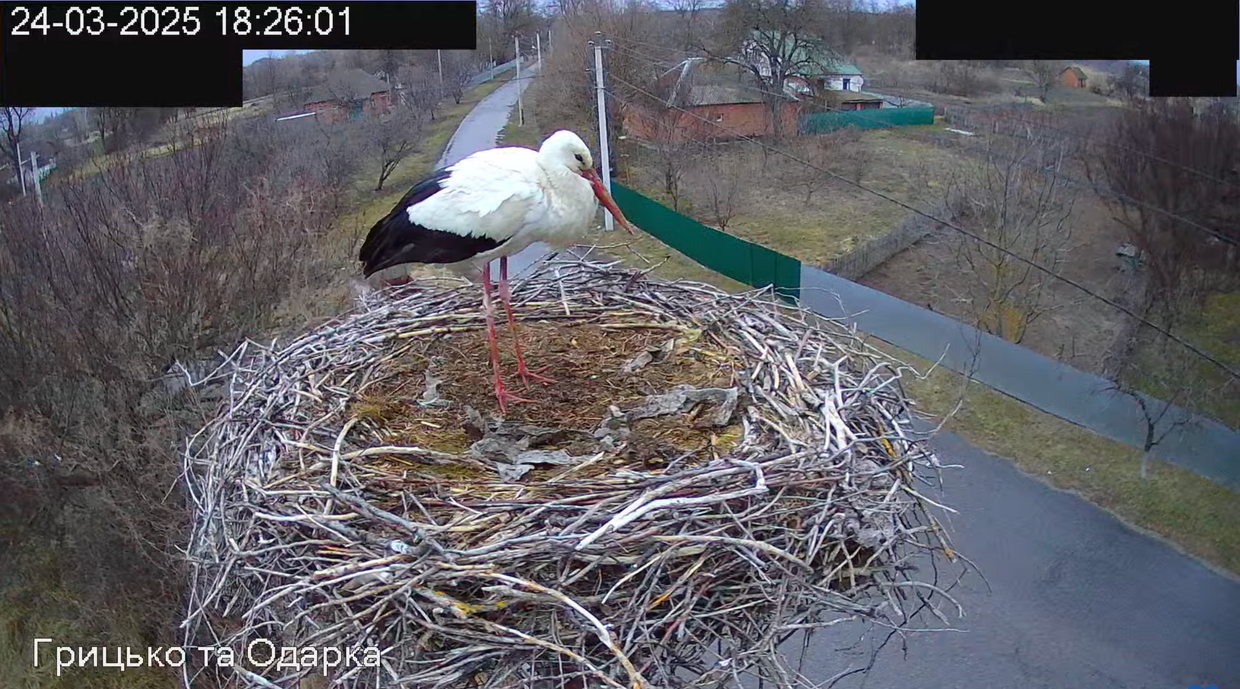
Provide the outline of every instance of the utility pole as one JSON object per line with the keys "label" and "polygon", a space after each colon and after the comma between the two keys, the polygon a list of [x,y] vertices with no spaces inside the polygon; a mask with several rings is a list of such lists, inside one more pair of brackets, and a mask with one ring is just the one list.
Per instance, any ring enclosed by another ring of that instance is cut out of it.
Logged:
{"label": "utility pole", "polygon": [[24,164],[22,160],[22,156],[20,146],[20,141],[16,142],[17,164],[17,169],[22,191],[24,197],[26,194],[26,185],[24,173]]}
{"label": "utility pole", "polygon": [[38,165],[37,152],[31,152],[31,165],[34,185],[38,202],[41,207],[43,204],[43,197],[41,192],[40,173]]}
{"label": "utility pole", "polygon": [[542,59],[541,54],[541,31],[536,33],[537,66],[540,70],[541,64]]}
{"label": "utility pole", "polygon": [[[594,50],[597,101],[599,130],[600,160],[602,167],[602,181],[609,194],[611,190],[611,171],[609,155],[609,146],[605,97],[603,66],[602,51],[605,43],[610,46],[610,39],[604,40],[601,32],[595,32],[595,39],[589,42]],[[609,232],[614,230],[614,220],[610,212],[605,211],[605,230]]]}
{"label": "utility pole", "polygon": [[519,126],[524,126],[523,107],[522,93],[523,89],[520,81],[521,77],[521,73],[520,69],[521,63],[521,58],[519,42],[519,37],[514,36],[516,73],[515,77],[516,83],[516,87],[518,91],[518,122]]}
{"label": "utility pole", "polygon": [[441,91],[442,91],[444,84],[443,72],[442,57],[442,50],[437,50],[438,71],[439,77],[439,83]]}

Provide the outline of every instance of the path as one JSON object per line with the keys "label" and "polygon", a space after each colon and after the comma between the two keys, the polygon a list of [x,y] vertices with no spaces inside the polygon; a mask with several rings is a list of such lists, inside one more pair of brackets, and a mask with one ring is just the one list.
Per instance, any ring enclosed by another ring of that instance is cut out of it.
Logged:
{"label": "path", "polygon": [[[849,677],[836,686],[872,689],[1011,687],[1026,689],[1184,689],[1193,683],[1225,689],[1240,689],[1240,581],[1214,572],[1152,537],[1136,532],[1105,511],[1073,495],[1058,491],[1020,472],[1011,462],[985,453],[946,431],[932,441],[946,464],[964,464],[964,470],[945,470],[946,503],[960,511],[947,524],[958,550],[975,561],[989,581],[990,589],[976,576],[970,576],[955,593],[968,617],[954,623],[968,632],[914,635],[905,660],[895,640],[882,654],[868,678]],[[462,123],[443,158],[448,163],[493,145],[524,83],[510,82],[486,98]],[[808,654],[806,672],[820,682],[862,658],[838,647],[854,641],[861,628],[837,628],[815,639]],[[532,247],[519,255],[522,270],[547,253],[547,247]]]}

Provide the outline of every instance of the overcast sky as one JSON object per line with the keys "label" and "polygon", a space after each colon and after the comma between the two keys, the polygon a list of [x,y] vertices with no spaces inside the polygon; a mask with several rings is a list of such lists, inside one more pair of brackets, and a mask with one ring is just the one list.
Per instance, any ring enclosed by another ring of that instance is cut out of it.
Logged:
{"label": "overcast sky", "polygon": [[299,53],[312,52],[308,50],[243,50],[243,66],[247,66],[259,60],[269,56],[278,57]]}

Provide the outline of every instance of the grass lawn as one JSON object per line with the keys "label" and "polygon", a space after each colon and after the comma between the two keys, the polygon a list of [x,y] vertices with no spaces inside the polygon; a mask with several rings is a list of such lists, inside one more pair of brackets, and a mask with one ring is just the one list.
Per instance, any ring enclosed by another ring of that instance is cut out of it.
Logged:
{"label": "grass lawn", "polygon": [[[75,563],[67,561],[55,543],[28,540],[6,545],[8,534],[0,532],[0,633],[0,687],[22,689],[150,689],[176,686],[175,670],[135,666],[122,672],[114,667],[66,667],[58,677],[56,670],[56,646],[73,646],[75,655],[78,647],[108,646],[110,660],[118,645],[145,650],[148,646],[139,631],[142,612],[126,608],[122,600],[111,609],[98,609],[84,603],[73,585],[63,581],[65,572],[75,569]],[[34,666],[34,638],[50,638],[53,642],[40,644],[39,667]]]}
{"label": "grass lawn", "polygon": [[[737,211],[727,226],[728,233],[763,245],[812,265],[822,265],[826,260],[846,254],[866,242],[894,230],[909,217],[909,211],[874,194],[773,152],[768,159],[768,171],[753,170],[746,178]],[[920,207],[928,176],[960,163],[962,159],[953,152],[894,130],[864,130],[852,148],[868,158],[859,181],[866,187]],[[626,180],[644,194],[669,205],[654,155],[640,146],[629,146]],[[682,195],[688,200],[681,211],[711,225],[706,209],[704,189],[698,189],[701,171],[685,170]],[[737,143],[724,154],[737,160],[724,168],[741,171],[758,164],[751,156],[758,151],[755,143]],[[803,136],[779,146],[795,156],[810,136]],[[805,189],[796,182],[801,178],[819,180],[807,202]]]}
{"label": "grass lawn", "polygon": [[[1191,364],[1172,363],[1172,370],[1189,370],[1194,378],[1210,388],[1209,392],[1181,397],[1183,405],[1209,415],[1233,428],[1240,428],[1240,383],[1216,366],[1172,343],[1165,354],[1157,343],[1161,336],[1145,337],[1134,354],[1140,374],[1134,377],[1131,384],[1150,395],[1163,399],[1176,399],[1175,385],[1183,376],[1168,372],[1169,357],[1184,357],[1176,362],[1192,361]],[[1176,328],[1178,335],[1232,368],[1240,368],[1240,292],[1214,293],[1204,300],[1199,311]],[[1177,368],[1182,365],[1192,368]]]}

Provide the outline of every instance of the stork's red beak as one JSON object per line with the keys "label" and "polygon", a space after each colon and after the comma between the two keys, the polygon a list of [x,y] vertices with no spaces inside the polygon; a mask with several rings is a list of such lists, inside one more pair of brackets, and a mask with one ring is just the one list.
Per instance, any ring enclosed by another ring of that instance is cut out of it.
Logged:
{"label": "stork's red beak", "polygon": [[606,209],[630,234],[635,236],[634,226],[627,220],[602,182],[598,174],[592,169],[587,169],[580,174],[590,182],[596,196]]}

